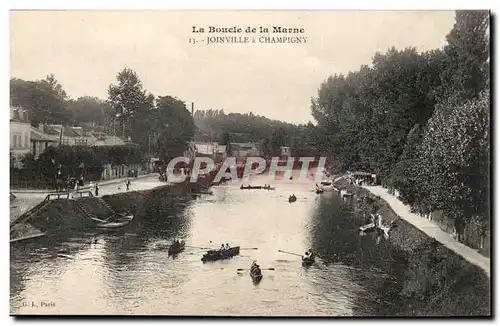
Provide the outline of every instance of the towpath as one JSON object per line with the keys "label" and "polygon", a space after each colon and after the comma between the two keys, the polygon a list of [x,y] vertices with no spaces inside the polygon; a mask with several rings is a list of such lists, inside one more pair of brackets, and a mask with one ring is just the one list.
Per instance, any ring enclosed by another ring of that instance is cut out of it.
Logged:
{"label": "towpath", "polygon": [[379,196],[389,204],[396,214],[442,244],[471,263],[483,269],[490,278],[490,259],[482,255],[475,250],[463,244],[456,241],[450,234],[443,231],[437,225],[426,219],[418,215],[411,212],[409,206],[405,205],[396,197],[388,192],[388,190],[380,186],[362,186],[376,196]]}

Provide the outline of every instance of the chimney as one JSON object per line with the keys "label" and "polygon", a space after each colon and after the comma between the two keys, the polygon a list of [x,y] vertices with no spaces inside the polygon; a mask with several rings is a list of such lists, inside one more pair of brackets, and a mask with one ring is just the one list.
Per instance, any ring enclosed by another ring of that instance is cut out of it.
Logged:
{"label": "chimney", "polygon": [[190,103],[192,104],[191,107],[191,113],[194,118],[194,102]]}

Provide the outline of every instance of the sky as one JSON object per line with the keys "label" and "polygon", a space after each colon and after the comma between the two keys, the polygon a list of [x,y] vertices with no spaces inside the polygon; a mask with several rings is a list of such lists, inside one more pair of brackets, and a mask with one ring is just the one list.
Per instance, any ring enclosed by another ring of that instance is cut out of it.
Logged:
{"label": "sky", "polygon": [[[454,12],[450,11],[11,11],[10,16],[10,76],[27,80],[39,80],[52,72],[71,98],[94,95],[105,100],[109,85],[116,82],[116,74],[126,67],[136,71],[145,89],[157,96],[172,95],[188,103],[195,102],[195,109],[222,109],[226,112],[245,113],[249,112],[288,122],[303,123],[312,120],[310,113],[311,97],[315,96],[320,85],[329,75],[358,70],[361,65],[370,63],[376,51],[384,52],[394,45],[398,50],[413,45],[420,52],[444,46],[446,36],[454,25]],[[193,26],[207,30],[209,26],[220,27],[268,27],[277,26],[305,29],[303,34],[226,34],[192,33]],[[257,43],[206,44],[206,36],[255,36]],[[307,42],[300,44],[274,44],[258,43],[261,36],[278,36],[307,37]],[[190,39],[197,39],[197,44],[190,43]]]}

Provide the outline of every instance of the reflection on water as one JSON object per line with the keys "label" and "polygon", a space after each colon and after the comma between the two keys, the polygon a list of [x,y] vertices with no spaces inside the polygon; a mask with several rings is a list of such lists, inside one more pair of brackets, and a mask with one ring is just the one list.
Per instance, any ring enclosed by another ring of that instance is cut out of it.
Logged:
{"label": "reflection on water", "polygon": [[[297,185],[287,181],[278,182],[262,179],[259,184],[272,183],[277,186],[276,191],[256,190],[240,190],[238,184],[213,187],[213,195],[202,196],[195,200],[179,198],[159,198],[146,210],[147,216],[125,234],[113,235],[87,234],[74,235],[70,238],[40,241],[11,249],[11,313],[16,314],[90,314],[227,315],[333,316],[374,315],[380,292],[387,287],[393,286],[391,277],[384,272],[397,265],[384,241],[378,244],[372,236],[360,237],[349,212],[333,194],[316,195],[313,191],[315,184]],[[229,260],[203,264],[200,260],[204,250],[190,248],[176,257],[169,257],[165,249],[173,238],[184,238],[189,246],[218,248],[223,243],[249,248],[258,247],[258,250],[242,250],[241,255]],[[257,260],[262,268],[275,268],[274,272],[263,270],[264,278],[257,286],[253,284],[247,272],[237,273],[237,268],[248,268],[252,260]],[[301,254],[311,246],[321,257],[316,264],[308,268],[302,268],[300,257],[279,253],[279,249]],[[54,303],[52,307],[32,307],[31,302],[40,305],[41,301]],[[298,198],[297,202],[288,204],[288,197],[293,192]]]}

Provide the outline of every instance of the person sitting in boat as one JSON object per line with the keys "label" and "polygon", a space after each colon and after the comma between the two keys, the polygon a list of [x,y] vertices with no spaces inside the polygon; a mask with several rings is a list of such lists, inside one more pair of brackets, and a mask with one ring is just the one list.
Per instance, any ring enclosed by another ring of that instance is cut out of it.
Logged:
{"label": "person sitting in boat", "polygon": [[257,275],[261,275],[261,273],[260,266],[254,262],[253,261],[251,268],[251,270],[252,274]]}
{"label": "person sitting in boat", "polygon": [[240,186],[240,189],[244,189],[243,184]]}
{"label": "person sitting in boat", "polygon": [[221,244],[221,248],[218,250],[222,251],[225,250],[225,245],[223,244]]}
{"label": "person sitting in boat", "polygon": [[226,242],[225,249],[227,250],[231,249],[230,248],[229,244],[227,243]]}
{"label": "person sitting in boat", "polygon": [[303,259],[311,259],[313,255],[312,249],[310,249],[307,251],[306,252],[304,256]]}

